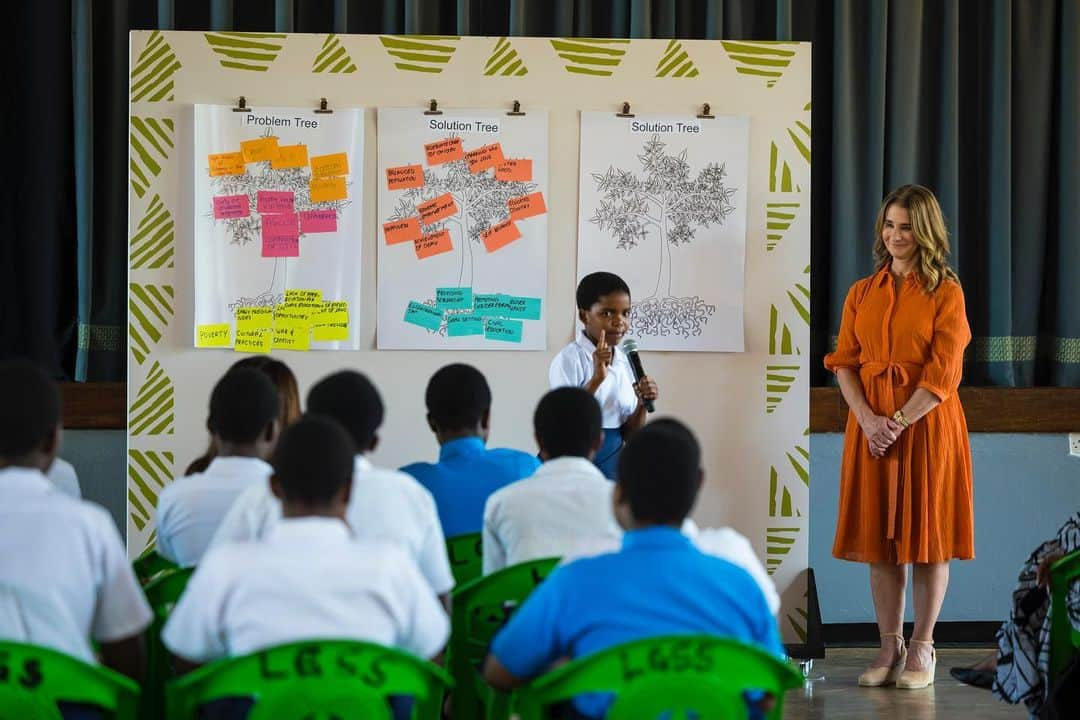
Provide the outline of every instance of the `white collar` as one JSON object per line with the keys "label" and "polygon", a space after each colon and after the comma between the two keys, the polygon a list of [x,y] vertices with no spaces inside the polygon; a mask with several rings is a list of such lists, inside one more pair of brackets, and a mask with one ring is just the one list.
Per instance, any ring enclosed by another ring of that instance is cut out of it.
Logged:
{"label": "white collar", "polygon": [[305,544],[336,544],[352,540],[352,532],[345,522],[338,518],[332,518],[317,516],[307,516],[295,518],[282,518],[271,527],[266,535],[267,541],[294,544],[298,546]]}
{"label": "white collar", "polygon": [[583,457],[571,456],[563,456],[546,461],[532,474],[534,478],[551,475],[566,475],[571,474],[588,476],[589,480],[596,479],[608,484],[612,484],[591,461]]}
{"label": "white collar", "polygon": [[356,454],[354,457],[354,474],[370,472],[374,467],[373,463],[363,454]]}
{"label": "white collar", "polygon": [[246,456],[216,456],[211,461],[204,473],[220,476],[248,476],[258,474],[270,475],[273,471],[272,466],[261,458]]}
{"label": "white collar", "polygon": [[12,466],[0,470],[0,491],[15,489],[19,491],[41,493],[58,492],[55,487],[39,469],[35,468]]}

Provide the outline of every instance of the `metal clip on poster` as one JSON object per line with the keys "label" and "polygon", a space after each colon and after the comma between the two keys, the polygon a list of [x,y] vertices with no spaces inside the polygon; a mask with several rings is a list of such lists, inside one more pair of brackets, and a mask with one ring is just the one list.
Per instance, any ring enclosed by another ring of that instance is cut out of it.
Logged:
{"label": "metal clip on poster", "polygon": [[314,109],[314,112],[318,114],[330,114],[334,111],[328,107],[328,100],[324,97],[320,99],[319,107]]}
{"label": "metal clip on poster", "polygon": [[238,99],[238,103],[236,107],[232,108],[233,112],[251,112],[251,108],[247,106],[246,96],[240,96]]}
{"label": "metal clip on poster", "polygon": [[636,116],[630,111],[631,109],[630,103],[624,101],[622,105],[622,112],[616,114],[617,117],[631,118]]}
{"label": "metal clip on poster", "polygon": [[697,118],[702,119],[715,119],[715,115],[711,114],[711,108],[709,103],[704,103],[702,108],[702,112],[697,115]]}
{"label": "metal clip on poster", "polygon": [[521,104],[519,100],[514,100],[512,106],[512,110],[507,112],[506,115],[511,116],[523,116],[527,114],[521,111]]}
{"label": "metal clip on poster", "polygon": [[442,111],[438,109],[438,104],[436,99],[431,99],[429,102],[429,109],[424,112],[425,115],[441,115]]}

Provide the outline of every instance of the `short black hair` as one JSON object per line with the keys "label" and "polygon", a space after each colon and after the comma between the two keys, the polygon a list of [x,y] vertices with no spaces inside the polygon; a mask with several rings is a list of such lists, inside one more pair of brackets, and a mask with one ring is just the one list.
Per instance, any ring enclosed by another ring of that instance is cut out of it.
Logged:
{"label": "short black hair", "polygon": [[428,383],[425,396],[425,404],[432,421],[441,431],[452,431],[475,428],[490,409],[492,398],[491,392],[485,377],[478,369],[466,364],[450,364],[435,372]]}
{"label": "short black hair", "polygon": [[561,387],[547,393],[538,404],[533,418],[535,432],[541,449],[551,458],[567,456],[588,457],[595,449],[598,438],[602,435],[602,419],[600,407],[593,395],[579,387]]}
{"label": "short black hair", "polygon": [[327,376],[315,384],[310,390],[307,397],[307,411],[330,417],[341,425],[349,434],[356,448],[363,452],[371,449],[375,442],[376,432],[383,422],[384,408],[379,392],[371,381],[363,374],[353,370],[343,370]]}
{"label": "short black hair", "polygon": [[303,416],[283,432],[277,444],[271,460],[275,479],[279,485],[285,500],[320,506],[329,504],[343,487],[352,482],[355,448],[346,430],[332,418],[308,413]]}
{"label": "short black hair", "polygon": [[579,309],[587,311],[602,297],[619,291],[630,297],[631,293],[629,287],[621,277],[612,273],[600,271],[589,274],[582,278],[577,287],[576,294],[576,301]]}
{"label": "short black hair", "polygon": [[255,442],[268,426],[278,418],[279,400],[275,386],[265,374],[254,368],[230,369],[217,383],[211,392],[208,425],[211,432],[226,442],[243,443]]}
{"label": "short black hair", "polygon": [[50,438],[59,422],[61,403],[58,385],[45,371],[27,360],[5,360],[0,365],[0,390],[3,400],[0,404],[0,457],[10,461],[20,459],[43,447]]}
{"label": "short black hair", "polygon": [[699,488],[698,484],[701,468],[700,446],[689,428],[677,420],[666,418],[651,422],[633,434],[621,451],[617,467],[617,482],[636,520],[650,524],[679,524],[686,518],[694,504]]}

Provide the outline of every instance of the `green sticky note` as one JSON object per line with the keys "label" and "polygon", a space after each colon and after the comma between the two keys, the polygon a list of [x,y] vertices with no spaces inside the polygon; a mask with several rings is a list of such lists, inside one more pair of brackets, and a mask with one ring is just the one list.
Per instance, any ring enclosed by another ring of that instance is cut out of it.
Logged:
{"label": "green sticky note", "polygon": [[431,306],[415,301],[410,301],[404,316],[404,321],[424,328],[433,331],[438,331],[442,323],[442,313]]}
{"label": "green sticky note", "polygon": [[454,314],[447,317],[448,327],[448,335],[451,337],[477,335],[484,335],[484,317],[473,314]]}
{"label": "green sticky note", "polygon": [[526,320],[539,320],[541,316],[541,299],[539,298],[512,296],[505,296],[508,307],[506,315],[510,318]]}
{"label": "green sticky note", "polygon": [[521,321],[509,319],[492,318],[488,318],[485,324],[484,333],[486,339],[517,343],[522,342],[523,324]]}
{"label": "green sticky note", "polygon": [[497,294],[473,294],[473,310],[474,314],[484,317],[501,314],[500,307],[500,296]]}
{"label": "green sticky note", "polygon": [[436,309],[441,310],[451,309],[458,310],[471,309],[473,301],[472,288],[467,287],[436,288]]}

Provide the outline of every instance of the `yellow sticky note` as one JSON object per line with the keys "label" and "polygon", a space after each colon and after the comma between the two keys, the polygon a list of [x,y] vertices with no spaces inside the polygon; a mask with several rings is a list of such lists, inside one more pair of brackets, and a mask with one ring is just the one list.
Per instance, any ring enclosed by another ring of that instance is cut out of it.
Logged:
{"label": "yellow sticky note", "polygon": [[276,158],[271,159],[271,168],[276,169],[299,168],[307,166],[308,162],[308,153],[306,145],[298,144],[299,145],[278,146],[278,154]]}
{"label": "yellow sticky note", "polygon": [[233,347],[235,352],[252,353],[269,353],[271,349],[271,344],[273,336],[273,329],[252,329],[242,330],[238,329],[236,333],[236,339]]}
{"label": "yellow sticky note", "polygon": [[285,327],[310,326],[310,318],[313,313],[313,309],[280,305],[275,308],[274,327]]}
{"label": "yellow sticky note", "polygon": [[276,349],[283,349],[301,351],[309,351],[310,343],[310,326],[306,323],[296,325],[289,325],[283,326],[274,324],[272,347]]}
{"label": "yellow sticky note", "polygon": [[268,329],[273,327],[273,308],[269,306],[250,306],[237,308],[235,312],[235,317],[237,336],[243,330]]}
{"label": "yellow sticky note", "polygon": [[348,312],[348,301],[324,301],[322,307],[322,312]]}
{"label": "yellow sticky note", "polygon": [[310,319],[312,325],[315,326],[323,325],[348,324],[348,313],[345,311],[332,311],[330,312],[324,311],[313,314]]}
{"label": "yellow sticky note", "polygon": [[318,305],[322,305],[322,291],[315,289],[286,289],[285,294],[284,305],[288,306],[314,303]]}
{"label": "yellow sticky note", "polygon": [[347,199],[347,189],[344,177],[331,177],[329,178],[317,178],[309,181],[309,193],[310,201],[314,203],[323,202],[329,202]]}
{"label": "yellow sticky note", "polygon": [[348,326],[345,324],[333,324],[331,325],[321,325],[312,327],[312,339],[315,341],[339,341],[348,340]]}
{"label": "yellow sticky note", "polygon": [[231,330],[229,322],[220,324],[206,324],[197,326],[197,332],[196,347],[204,348],[223,347],[229,347],[231,343]]}
{"label": "yellow sticky note", "polygon": [[347,175],[349,172],[348,155],[343,152],[334,154],[312,157],[310,162],[312,171],[312,176],[317,178]]}
{"label": "yellow sticky note", "polygon": [[273,161],[279,154],[278,141],[276,137],[263,137],[254,140],[244,141],[241,142],[241,151],[245,162]]}

